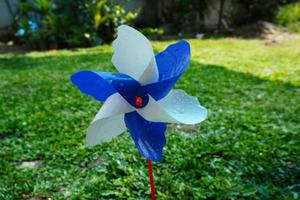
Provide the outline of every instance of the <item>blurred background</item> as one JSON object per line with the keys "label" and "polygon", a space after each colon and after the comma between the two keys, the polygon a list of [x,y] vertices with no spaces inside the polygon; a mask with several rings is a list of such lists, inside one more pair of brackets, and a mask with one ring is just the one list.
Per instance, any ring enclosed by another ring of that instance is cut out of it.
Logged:
{"label": "blurred background", "polygon": [[300,200],[300,194],[300,1],[293,0],[114,0],[0,0],[0,200],[101,199],[149,199],[150,195],[146,162],[139,154],[128,131],[110,141],[90,148],[86,145],[86,131],[91,121],[100,108],[101,103],[79,91],[70,81],[70,75],[79,70],[116,71],[111,62],[113,51],[111,43],[116,36],[116,30],[119,25],[126,24],[133,26],[150,38],[155,53],[163,51],[171,44],[183,38],[189,42],[192,51],[190,65],[175,86],[196,97],[202,105],[208,109],[208,118],[199,125],[169,125],[166,133],[167,141],[162,162],[153,164],[158,199],[269,199]]}
{"label": "blurred background", "polygon": [[117,27],[121,24],[127,24],[132,25],[138,28],[146,35],[153,39],[159,40],[186,37],[184,38],[196,38],[209,37],[217,35],[230,35],[246,37],[268,37],[268,34],[283,33],[287,37],[289,32],[300,32],[300,3],[296,0],[266,0],[264,1],[254,0],[152,0],[66,0],[62,1],[56,0],[0,0],[0,40],[2,44],[2,48],[11,48],[16,45],[23,48],[39,50],[93,46],[111,42],[115,35]]}

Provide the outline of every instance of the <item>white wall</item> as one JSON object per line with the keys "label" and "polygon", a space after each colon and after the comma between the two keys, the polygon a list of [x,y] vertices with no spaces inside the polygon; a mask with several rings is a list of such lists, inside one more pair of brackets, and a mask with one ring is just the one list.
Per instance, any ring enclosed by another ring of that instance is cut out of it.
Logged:
{"label": "white wall", "polygon": [[14,18],[13,20],[13,15],[15,15],[19,8],[20,0],[7,0],[7,1],[10,5],[13,13],[11,14],[8,8],[5,0],[0,0],[0,28],[5,28],[10,26],[11,25],[12,25]]}
{"label": "white wall", "polygon": [[[209,4],[204,16],[204,24],[205,28],[210,29],[215,29],[218,25],[219,16],[220,2],[222,1],[218,0],[212,0],[208,2],[210,3]],[[227,22],[231,15],[232,9],[232,0],[225,0],[224,4],[223,17],[223,24],[225,19],[226,23]],[[223,25],[224,27],[224,24]]]}

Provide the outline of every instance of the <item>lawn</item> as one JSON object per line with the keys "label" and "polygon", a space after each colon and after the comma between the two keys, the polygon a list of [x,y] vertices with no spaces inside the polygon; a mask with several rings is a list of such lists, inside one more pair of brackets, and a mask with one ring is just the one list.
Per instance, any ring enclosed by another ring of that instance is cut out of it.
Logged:
{"label": "lawn", "polygon": [[[222,38],[218,39],[190,40],[192,51],[191,65],[176,86],[187,91],[191,95],[197,96],[202,105],[208,108],[209,115],[207,120],[196,126],[170,125],[166,133],[167,143],[164,149],[164,158],[161,163],[154,163],[155,179],[158,199],[296,199],[300,198],[300,39],[294,39],[278,44],[266,45],[263,40],[249,39]],[[116,71],[110,62],[112,52],[111,45],[85,49],[42,52],[0,54],[0,199],[43,199],[47,197],[54,199],[148,199],[150,193],[146,161],[139,156],[128,131],[110,142],[90,148],[85,145],[85,132],[90,122],[101,105],[90,97],[82,95],[70,81],[70,75],[77,70],[86,69],[105,71]],[[160,51],[173,41],[153,43],[156,51]],[[35,163],[33,167],[24,166],[26,162]]]}

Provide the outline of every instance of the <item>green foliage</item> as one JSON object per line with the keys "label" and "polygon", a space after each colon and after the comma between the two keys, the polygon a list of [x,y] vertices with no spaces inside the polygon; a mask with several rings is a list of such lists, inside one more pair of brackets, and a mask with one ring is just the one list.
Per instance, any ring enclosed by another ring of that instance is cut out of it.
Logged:
{"label": "green foliage", "polygon": [[[93,22],[96,29],[98,33],[101,33],[107,41],[111,41],[115,35],[113,34],[116,32],[116,28],[122,24],[129,24],[130,26],[130,22],[137,17],[137,13],[134,13],[130,12],[126,13],[124,9],[121,5],[115,5],[111,2],[107,2],[107,0],[101,0],[94,6],[91,7],[93,8],[91,11],[94,18]],[[113,7],[114,9],[111,8]]]}
{"label": "green foliage", "polygon": [[[36,0],[32,3],[27,2],[21,4],[21,14],[18,21],[18,28],[25,28],[26,34],[20,36],[21,40],[34,44],[47,43],[57,43],[63,47],[91,46],[105,42],[109,42],[113,39],[117,27],[122,24],[129,24],[138,15],[132,12],[126,13],[124,9],[121,5],[117,5],[110,1],[102,0],[66,0],[62,1],[58,0]],[[31,20],[38,24],[39,28],[36,30],[30,30],[27,24]]]}
{"label": "green foliage", "polygon": [[233,2],[238,3],[235,7],[232,12],[233,22],[236,25],[244,25],[244,24],[256,22],[260,20],[267,21],[273,21],[280,7],[281,6],[287,3],[295,1],[296,0],[263,0],[265,1],[257,0],[234,0]]}
{"label": "green foliage", "polygon": [[277,15],[276,22],[286,27],[292,31],[299,32],[300,34],[300,3],[295,3],[293,4],[289,4],[281,8]]}
{"label": "green foliage", "polygon": [[[191,33],[200,32],[205,30],[204,23],[204,17],[209,7],[214,10],[217,14],[220,14],[220,5],[217,3],[221,1],[195,0],[167,0],[163,1],[160,1],[161,15],[162,15],[161,24],[172,24],[171,33],[176,33],[180,32]],[[224,0],[224,5],[229,3],[232,7],[230,11],[230,20],[227,21],[232,23],[231,25],[237,26],[241,26],[247,24],[256,22],[261,20],[268,21],[273,21],[276,15],[278,10],[281,6],[290,2],[294,2],[296,0],[263,0],[265,1],[257,0],[235,0],[231,1],[227,0]]]}
{"label": "green foliage", "polygon": [[158,37],[163,35],[164,34],[164,30],[160,28],[153,28],[147,27],[149,28],[145,28],[138,30],[146,36],[154,36]]}
{"label": "green foliage", "polygon": [[176,3],[178,7],[177,14],[178,12],[178,17],[177,19],[180,25],[181,29],[181,31],[185,32],[187,30],[186,29],[190,28],[191,29],[187,32],[197,32],[199,31],[199,27],[197,27],[197,24],[199,24],[204,15],[204,11],[206,10],[208,5],[207,1],[191,0],[184,0],[186,1],[179,0],[175,0]]}
{"label": "green foliage", "polygon": [[177,33],[180,32],[187,32],[187,33],[200,31],[199,30],[199,26],[198,26],[203,18],[204,12],[206,10],[207,6],[209,3],[207,1],[191,0],[184,0],[186,1],[178,0],[167,0],[159,2],[161,3],[161,4],[163,19],[163,23],[171,23],[173,26],[173,32]]}
{"label": "green foliage", "polygon": [[51,1],[47,0],[35,0],[34,3],[22,3],[20,6],[21,10],[24,12],[35,12],[41,14],[39,15],[44,15],[48,13],[51,9]]}
{"label": "green foliage", "polygon": [[[158,199],[298,199],[300,194],[300,134],[299,130],[300,92],[300,52],[299,39],[271,46],[265,46],[262,40],[224,39],[190,40],[192,51],[191,65],[175,86],[185,90],[191,95],[197,96],[202,105],[209,109],[208,119],[199,125],[193,126],[170,125],[166,133],[167,143],[164,149],[164,158],[162,162],[153,165]],[[85,135],[87,127],[101,105],[90,97],[81,94],[70,81],[70,75],[78,70],[87,69],[103,71],[115,71],[111,63],[112,47],[102,46],[97,48],[25,53],[21,54],[16,53],[0,54],[0,199],[36,199],[40,198],[63,199],[150,199],[146,161],[140,157],[128,131],[109,142],[88,149],[85,144]],[[40,161],[40,166],[33,168],[21,167],[23,161]],[[154,42],[154,50],[161,51],[172,42]]]}

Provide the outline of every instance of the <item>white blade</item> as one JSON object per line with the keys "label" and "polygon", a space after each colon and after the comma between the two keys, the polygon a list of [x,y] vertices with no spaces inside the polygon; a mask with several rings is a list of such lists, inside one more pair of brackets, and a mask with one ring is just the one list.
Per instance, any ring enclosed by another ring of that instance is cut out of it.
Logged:
{"label": "white blade", "polygon": [[107,99],[95,117],[93,121],[97,121],[96,120],[109,117],[134,111],[134,107],[133,107],[118,93],[114,93],[114,94],[107,98]]}
{"label": "white blade", "polygon": [[101,143],[109,141],[114,137],[120,134],[126,130],[126,126],[124,120],[124,114],[120,114],[122,115],[117,115],[112,117],[101,119],[95,121],[89,126],[86,139],[89,146],[93,146]]}
{"label": "white blade", "polygon": [[[113,64],[118,70],[120,72],[128,75],[139,81],[143,85],[150,83],[156,82],[158,79],[158,71],[157,69],[153,51],[151,44],[147,38],[142,34],[133,28],[126,25],[121,25],[118,29],[118,37],[113,41],[112,45],[114,49],[114,53],[112,59]],[[144,73],[147,69],[148,73]]]}
{"label": "white blade", "polygon": [[187,95],[184,91],[180,90],[172,90],[168,95],[161,100],[157,102],[151,97],[147,106],[143,108],[138,110],[138,113],[146,119],[150,121],[159,122],[173,123],[190,124],[194,124],[199,123],[204,120],[207,116],[207,112],[206,108],[202,107],[199,103],[196,97],[191,96]]}
{"label": "white blade", "polygon": [[149,101],[147,105],[144,108],[138,109],[137,108],[137,112],[145,119],[149,121],[156,122],[161,122],[174,123],[178,123],[176,119],[175,119],[170,115],[160,106],[158,102],[156,102],[149,94]]}
{"label": "white blade", "polygon": [[104,142],[109,141],[115,136],[120,134],[127,129],[124,120],[124,113],[131,112],[135,110],[119,93],[115,93],[108,98],[103,105],[93,120],[87,131],[87,141],[88,145],[93,146],[100,143]]}
{"label": "white blade", "polygon": [[156,61],[154,55],[153,55],[152,59],[151,59],[149,64],[145,71],[144,72],[140,77],[138,81],[139,81],[141,85],[144,85],[152,83],[157,82],[159,78],[159,73],[157,67]]}

